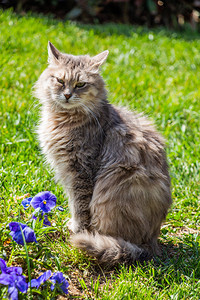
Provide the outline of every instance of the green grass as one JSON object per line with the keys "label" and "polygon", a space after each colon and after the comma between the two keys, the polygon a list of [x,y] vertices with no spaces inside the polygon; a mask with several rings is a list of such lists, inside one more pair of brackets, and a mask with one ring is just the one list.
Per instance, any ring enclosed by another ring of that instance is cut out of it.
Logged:
{"label": "green grass", "polygon": [[[32,196],[43,190],[49,190],[57,196],[58,203],[66,209],[63,213],[55,209],[52,215],[52,228],[44,230],[38,223],[35,229],[39,244],[27,244],[32,278],[37,278],[38,274],[48,269],[64,272],[70,284],[68,298],[91,299],[200,299],[200,266],[199,257],[200,253],[199,242],[200,217],[199,202],[199,187],[200,101],[199,73],[200,69],[200,42],[198,33],[188,31],[177,33],[160,29],[152,30],[122,25],[89,26],[57,21],[47,17],[26,15],[18,16],[9,11],[0,11],[0,148],[0,221],[0,257],[5,259],[9,266],[14,265],[23,266],[24,274],[28,277],[25,249],[9,239],[9,230],[7,225],[13,220],[31,224],[29,219],[31,210],[25,212],[18,197],[28,193]],[[95,54],[106,49],[110,51],[107,63],[103,66],[102,73],[109,90],[109,99],[111,103],[128,106],[131,110],[143,111],[153,119],[167,140],[167,151],[172,183],[173,204],[161,231],[162,255],[159,259],[129,269],[122,266],[113,270],[102,269],[95,261],[74,248],[70,244],[66,223],[69,216],[67,200],[61,187],[54,182],[53,175],[40,152],[35,132],[39,117],[38,103],[32,95],[32,86],[46,66],[47,60],[47,43],[48,39],[61,51],[74,54]],[[48,299],[52,297],[49,287],[37,291],[36,299]],[[5,293],[4,286],[0,291],[0,299]],[[26,299],[26,295],[22,294],[20,299]]]}

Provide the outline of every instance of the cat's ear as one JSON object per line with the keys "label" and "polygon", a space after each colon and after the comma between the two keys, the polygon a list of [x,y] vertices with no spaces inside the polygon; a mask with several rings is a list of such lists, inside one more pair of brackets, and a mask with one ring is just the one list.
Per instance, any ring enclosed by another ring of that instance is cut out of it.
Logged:
{"label": "cat's ear", "polygon": [[106,50],[97,55],[91,58],[91,68],[93,72],[98,72],[98,71],[100,67],[106,60],[109,53],[109,52],[110,51]]}
{"label": "cat's ear", "polygon": [[56,48],[49,40],[48,45],[48,63],[51,64],[58,64],[59,62],[59,58],[61,55],[61,54],[57,48],[56,50]]}

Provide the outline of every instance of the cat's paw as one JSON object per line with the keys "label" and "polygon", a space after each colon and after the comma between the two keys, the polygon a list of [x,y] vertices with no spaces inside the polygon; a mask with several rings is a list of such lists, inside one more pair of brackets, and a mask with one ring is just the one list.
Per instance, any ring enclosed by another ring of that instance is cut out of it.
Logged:
{"label": "cat's paw", "polygon": [[77,223],[74,219],[70,219],[67,223],[67,225],[68,229],[74,233],[77,233],[79,231],[79,227]]}

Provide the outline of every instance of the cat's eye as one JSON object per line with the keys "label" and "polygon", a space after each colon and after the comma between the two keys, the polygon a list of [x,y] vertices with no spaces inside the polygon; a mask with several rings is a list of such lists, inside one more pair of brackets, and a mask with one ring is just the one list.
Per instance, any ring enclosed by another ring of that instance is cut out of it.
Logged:
{"label": "cat's eye", "polygon": [[75,84],[77,85],[74,87],[81,88],[85,86],[87,84],[83,82],[79,82]]}
{"label": "cat's eye", "polygon": [[61,79],[57,78],[57,80],[60,84],[64,85],[64,81]]}

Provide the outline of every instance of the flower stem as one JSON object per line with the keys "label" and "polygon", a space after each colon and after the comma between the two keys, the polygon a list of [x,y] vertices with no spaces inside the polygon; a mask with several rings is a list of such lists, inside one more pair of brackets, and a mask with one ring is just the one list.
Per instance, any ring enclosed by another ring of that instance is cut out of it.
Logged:
{"label": "flower stem", "polygon": [[13,252],[14,252],[14,248],[12,248],[12,250],[7,264],[9,266],[12,260]]}
{"label": "flower stem", "polygon": [[31,277],[30,262],[28,252],[27,246],[23,231],[22,232],[21,224],[20,227],[23,239],[25,249],[26,255],[27,264],[28,272],[28,279],[30,283],[30,288],[31,298],[33,299],[32,291],[31,286]]}

